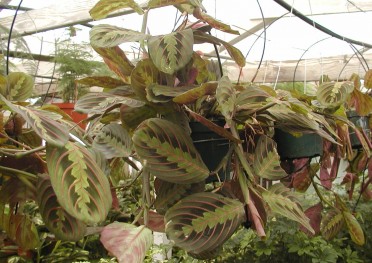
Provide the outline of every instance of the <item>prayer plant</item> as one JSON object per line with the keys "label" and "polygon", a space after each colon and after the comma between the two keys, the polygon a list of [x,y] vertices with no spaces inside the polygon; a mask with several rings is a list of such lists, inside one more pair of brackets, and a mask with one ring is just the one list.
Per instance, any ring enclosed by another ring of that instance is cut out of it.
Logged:
{"label": "prayer plant", "polygon": [[[196,44],[224,45],[235,62],[241,67],[246,63],[244,57],[238,49],[208,33],[212,28],[234,34],[239,34],[227,25],[207,15],[200,1],[149,1],[146,12],[168,5],[173,5],[184,13],[184,22],[170,34],[156,36],[108,25],[97,25],[91,29],[91,45],[117,77],[102,76],[82,78],[80,83],[104,87],[104,92],[85,95],[76,102],[75,110],[90,115],[86,132],[71,123],[53,106],[35,107],[25,102],[32,90],[32,80],[24,73],[14,73],[0,78],[2,108],[1,135],[1,152],[0,227],[22,251],[35,252],[40,262],[45,244],[55,244],[55,252],[59,245],[58,240],[76,242],[91,235],[99,235],[104,248],[120,262],[142,262],[153,242],[152,231],[165,232],[172,243],[196,258],[205,259],[216,257],[225,242],[241,226],[251,227],[264,239],[266,222],[278,215],[289,218],[310,235],[319,234],[312,215],[304,212],[298,195],[285,180],[291,177],[282,167],[273,136],[275,126],[298,135],[305,133],[317,133],[331,145],[342,144],[330,118],[307,102],[294,97],[290,93],[250,83],[235,83],[225,76],[219,78],[209,70],[210,62],[194,51]],[[321,233],[330,239],[345,222],[354,241],[360,245],[364,244],[364,237],[358,222],[339,195],[335,195],[335,205],[320,193],[314,168],[305,182],[314,185],[324,206],[338,212],[328,213]],[[199,122],[229,141],[229,150],[213,172],[205,165],[190,136],[189,121]],[[121,8],[130,8],[142,15],[145,11],[133,1],[120,1],[100,0],[91,11],[93,19],[100,19]],[[134,64],[118,46],[126,42],[141,42],[142,58]],[[218,177],[218,170],[228,170],[231,176],[224,181],[205,184],[208,177]],[[141,194],[134,194],[137,180],[141,180]],[[263,180],[276,182],[266,189],[260,184]],[[126,170],[136,175],[129,184]],[[213,123],[216,119],[225,121],[224,128]],[[198,23],[188,23],[191,16],[198,18]],[[30,212],[30,203],[36,207]]]}

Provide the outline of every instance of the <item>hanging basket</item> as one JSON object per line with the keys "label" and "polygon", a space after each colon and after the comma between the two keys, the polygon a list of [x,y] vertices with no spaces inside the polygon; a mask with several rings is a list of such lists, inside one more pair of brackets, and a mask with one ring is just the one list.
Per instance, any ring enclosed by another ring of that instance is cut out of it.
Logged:
{"label": "hanging basket", "polygon": [[[362,130],[369,139],[371,135],[371,132],[369,126],[369,116],[362,116],[358,115],[356,111],[348,111],[347,114],[348,119],[358,128]],[[362,145],[359,140],[353,129],[349,128],[349,136],[352,148],[357,149],[362,148]]]}
{"label": "hanging basket", "polygon": [[[229,140],[225,138],[220,136],[198,122],[190,122],[189,124],[191,131],[191,137],[193,140],[194,145],[200,154],[203,161],[206,165],[210,171],[214,171],[218,166],[223,158],[225,157],[229,150]],[[226,169],[221,169],[218,174],[221,181],[227,180],[231,177],[229,175],[230,171],[228,166]],[[206,181],[207,183],[211,182],[218,181],[217,176],[214,175],[209,177]],[[214,121],[217,125],[222,126],[224,125],[224,121]]]}
{"label": "hanging basket", "polygon": [[74,110],[74,107],[75,103],[51,103],[56,106],[57,106],[63,111],[71,117],[73,121],[79,125],[82,129],[85,129],[86,127],[86,123],[83,122],[83,120],[87,119],[88,115],[86,114],[79,113]]}
{"label": "hanging basket", "polygon": [[287,132],[283,131],[279,129],[275,129],[275,133],[274,140],[276,141],[277,145],[278,154],[280,155],[281,159],[293,159],[309,157],[310,158],[322,155],[323,151],[323,141],[322,137],[315,133],[304,134],[299,137],[294,136]]}

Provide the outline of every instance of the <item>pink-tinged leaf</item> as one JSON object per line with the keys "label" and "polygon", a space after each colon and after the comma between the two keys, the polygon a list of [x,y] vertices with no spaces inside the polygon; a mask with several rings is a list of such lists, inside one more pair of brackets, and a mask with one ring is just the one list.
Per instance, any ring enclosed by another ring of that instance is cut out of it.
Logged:
{"label": "pink-tinged leaf", "polygon": [[116,257],[119,263],[142,263],[145,257],[147,251],[151,246],[153,242],[153,238],[151,230],[150,230],[144,226],[137,227],[133,225],[124,223],[115,222],[106,226],[105,226],[101,233],[101,237],[100,240],[104,246],[110,253]]}
{"label": "pink-tinged leaf", "polygon": [[352,200],[353,192],[354,194],[355,185],[358,180],[358,176],[354,173],[346,173],[346,174],[343,179],[341,183],[342,184],[344,184],[346,188],[346,192],[347,191],[349,196],[349,200]]}
{"label": "pink-tinged leaf", "polygon": [[11,177],[10,179],[2,183],[0,190],[0,202],[9,204],[10,207],[15,207],[19,203],[23,203],[29,200],[34,200],[36,196],[36,188],[33,181],[32,182],[26,178],[24,178],[21,180],[16,177]]}
{"label": "pink-tinged leaf", "polygon": [[111,13],[117,10],[123,9],[124,8],[130,8],[132,9],[139,14],[143,14],[144,12],[140,6],[133,0],[100,0],[89,12],[92,18],[96,20],[105,18]]}
{"label": "pink-tinged leaf", "polygon": [[347,212],[343,212],[342,214],[343,214],[346,224],[352,240],[353,240],[353,242],[360,246],[364,245],[365,243],[365,238],[364,233],[361,227],[361,226],[355,217],[351,213]]}
{"label": "pink-tinged leaf", "polygon": [[59,146],[63,146],[67,142],[69,137],[68,130],[62,125],[55,120],[61,119],[61,116],[55,113],[33,108],[29,107],[25,107],[11,103],[11,102],[1,95],[0,94],[0,98],[12,111],[17,113],[22,116],[25,121],[29,124],[38,135],[49,143]]}
{"label": "pink-tinged leaf", "polygon": [[[165,222],[164,215],[162,215],[154,211],[150,210],[148,214],[148,222],[147,226],[151,231],[165,233]],[[141,218],[139,221],[140,225],[144,224],[144,218]]]}
{"label": "pink-tinged leaf", "polygon": [[331,189],[332,187],[332,181],[330,177],[330,175],[328,169],[322,166],[321,165],[320,174],[320,179],[322,186],[323,186],[327,189]]}
{"label": "pink-tinged leaf", "polygon": [[366,93],[364,93],[357,89],[353,89],[355,90],[351,93],[351,97],[349,101],[350,107],[351,107],[355,108],[356,112],[361,116],[366,116],[371,113],[372,107],[372,99],[370,95]]}
{"label": "pink-tinged leaf", "polygon": [[112,204],[111,192],[109,182],[107,177],[91,153],[79,143],[68,142],[64,147],[55,147],[48,144],[46,149],[47,162],[51,183],[60,204],[69,214],[86,223],[98,223],[104,221]]}
{"label": "pink-tinged leaf", "polygon": [[313,234],[308,231],[308,230],[301,226],[300,227],[301,231],[305,232],[307,235],[311,236],[316,235],[320,233],[320,228],[322,216],[321,214],[323,207],[324,206],[320,203],[317,204],[305,210],[305,214],[310,220],[310,224],[314,230],[316,232]]}
{"label": "pink-tinged leaf", "polygon": [[86,231],[86,225],[82,222],[68,214],[60,205],[55,194],[50,181],[49,176],[45,175],[41,175],[39,179],[37,186],[38,190],[37,197],[37,202],[39,206],[40,213],[46,226],[50,232],[52,232],[55,236],[58,239],[66,241],[77,241],[83,238]]}
{"label": "pink-tinged leaf", "polygon": [[292,180],[293,188],[300,192],[304,192],[307,190],[311,183],[311,179],[309,174],[310,172],[310,166],[305,166],[299,171],[292,174]]}
{"label": "pink-tinged leaf", "polygon": [[[263,205],[263,200],[260,198],[254,193],[250,192],[250,197],[248,205],[249,210],[248,211],[249,218],[253,223],[253,227],[256,231],[258,236],[261,237],[265,237],[266,235],[264,228],[266,220],[266,213],[265,209],[262,209]],[[260,216],[263,215],[263,218]]]}
{"label": "pink-tinged leaf", "polygon": [[340,231],[344,225],[345,221],[341,211],[338,209],[333,209],[329,211],[328,211],[326,215],[322,217],[321,226],[321,231],[322,235],[326,240],[330,240],[334,238]]}
{"label": "pink-tinged leaf", "polygon": [[123,82],[127,83],[129,82],[129,78],[128,77],[131,73],[134,68],[134,66],[130,60],[128,59],[123,50],[118,47],[119,46],[108,48],[101,48],[93,46],[93,48],[103,59],[106,64]]}

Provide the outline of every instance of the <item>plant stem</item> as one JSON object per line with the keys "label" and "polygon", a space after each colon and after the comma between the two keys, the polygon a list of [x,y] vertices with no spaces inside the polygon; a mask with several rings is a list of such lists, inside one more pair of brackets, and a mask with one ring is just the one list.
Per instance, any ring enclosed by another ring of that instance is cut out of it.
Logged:
{"label": "plant stem", "polygon": [[12,168],[1,166],[0,165],[0,170],[6,171],[8,172],[20,174],[25,176],[33,180],[37,180],[38,178],[39,177],[35,175],[31,173],[30,173],[20,170]]}
{"label": "plant stem", "polygon": [[317,185],[314,181],[312,177],[311,180],[311,181],[315,191],[321,201],[321,202],[325,203],[331,207],[333,206],[330,202],[325,199],[321,193]]}
{"label": "plant stem", "polygon": [[148,224],[149,219],[148,218],[149,209],[151,201],[150,198],[150,173],[146,170],[148,169],[144,168],[142,179],[143,179],[143,200],[144,218],[144,225],[147,226]]}
{"label": "plant stem", "polygon": [[41,146],[36,148],[35,148],[31,150],[17,153],[15,155],[16,158],[22,158],[26,156],[34,153],[37,152],[44,150],[47,147],[45,146]]}

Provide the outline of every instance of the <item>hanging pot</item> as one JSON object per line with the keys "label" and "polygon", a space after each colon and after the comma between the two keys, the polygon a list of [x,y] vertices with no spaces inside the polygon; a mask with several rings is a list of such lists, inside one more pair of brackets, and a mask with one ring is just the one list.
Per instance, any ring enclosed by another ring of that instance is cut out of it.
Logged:
{"label": "hanging pot", "polygon": [[[371,132],[369,126],[369,116],[362,116],[358,115],[356,111],[348,111],[347,114],[348,119],[358,128],[362,130],[366,134],[367,138],[370,138],[371,134]],[[362,145],[360,142],[353,129],[349,128],[349,136],[352,148],[354,149],[358,149],[362,147]]]}
{"label": "hanging pot", "polygon": [[315,133],[309,133],[303,134],[299,137],[294,136],[289,133],[277,128],[275,131],[274,140],[276,141],[277,145],[278,154],[280,155],[281,159],[293,159],[309,157],[310,158],[322,155],[323,151],[323,141],[322,137]]}
{"label": "hanging pot", "polygon": [[[214,171],[218,166],[223,158],[225,157],[229,150],[229,140],[215,133],[202,124],[198,122],[190,122],[189,124],[191,131],[191,137],[193,140],[194,145],[200,154],[203,161],[206,165],[210,171]],[[221,181],[226,180],[230,178],[229,173],[230,173],[228,166],[226,169],[221,169],[218,174]],[[217,176],[212,174],[206,181],[207,183],[212,182],[218,181]],[[222,121],[213,121],[218,125],[222,127],[225,122],[221,120]]]}
{"label": "hanging pot", "polygon": [[76,112],[74,109],[75,104],[73,103],[52,103],[52,104],[57,106],[63,111],[71,117],[73,121],[79,125],[82,129],[85,129],[86,127],[86,123],[83,122],[83,120],[87,119],[88,116],[89,115]]}

